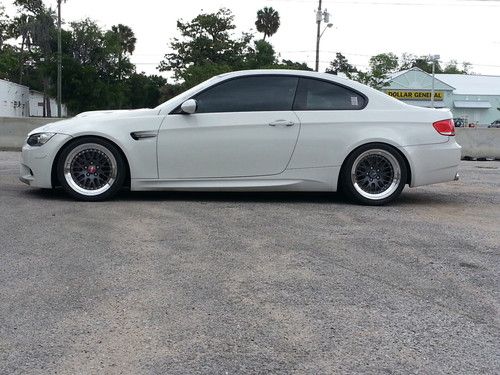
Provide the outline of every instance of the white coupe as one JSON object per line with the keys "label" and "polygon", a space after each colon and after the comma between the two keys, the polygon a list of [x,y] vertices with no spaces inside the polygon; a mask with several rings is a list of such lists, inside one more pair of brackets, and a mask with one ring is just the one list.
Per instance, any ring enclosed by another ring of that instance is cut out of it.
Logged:
{"label": "white coupe", "polygon": [[134,191],[157,190],[272,191],[341,191],[361,204],[380,205],[396,199],[406,184],[412,187],[458,179],[457,172],[461,151],[454,137],[455,130],[450,111],[423,108],[407,105],[365,85],[329,74],[286,70],[255,70],[227,73],[213,78],[152,109],[86,112],[70,119],[49,124],[30,132],[22,150],[20,180],[34,187],[49,188],[61,186],[73,197],[81,200],[94,201],[110,198],[125,185]]}

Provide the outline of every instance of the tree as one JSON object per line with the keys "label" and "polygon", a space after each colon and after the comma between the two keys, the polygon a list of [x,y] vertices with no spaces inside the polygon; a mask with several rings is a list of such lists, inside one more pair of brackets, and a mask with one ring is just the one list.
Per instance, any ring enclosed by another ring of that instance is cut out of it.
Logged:
{"label": "tree", "polygon": [[264,34],[263,40],[275,34],[279,28],[280,24],[280,17],[278,12],[271,7],[265,7],[257,12],[257,19],[255,23],[257,30],[258,31]]}
{"label": "tree", "polygon": [[2,5],[0,5],[0,52],[2,49],[3,45],[6,40],[10,38],[9,32],[10,26],[10,21],[8,16],[5,12],[5,7]]}
{"label": "tree", "polygon": [[[402,55],[401,62],[399,68],[401,70],[405,70],[410,69],[414,67],[417,67],[428,73],[432,73],[432,61],[431,57],[426,56],[418,57],[414,55],[406,53]],[[439,62],[435,62],[435,73],[442,73],[443,71]]]}
{"label": "tree", "polygon": [[295,62],[291,60],[287,60],[283,59],[280,63],[274,65],[273,68],[278,69],[287,69],[296,70],[313,71],[313,69],[309,67],[306,63],[299,62]]}
{"label": "tree", "polygon": [[127,88],[127,108],[152,108],[158,105],[160,100],[160,89],[166,85],[167,81],[165,78],[155,75],[148,76],[143,73],[137,74],[138,73],[133,73],[126,82]]}
{"label": "tree", "polygon": [[471,64],[467,62],[462,63],[462,68],[458,68],[458,63],[456,60],[452,60],[443,68],[443,73],[448,74],[469,74]]}
{"label": "tree", "polygon": [[130,61],[126,58],[135,51],[135,45],[137,40],[131,28],[123,24],[119,24],[112,26],[111,30],[106,33],[106,36],[108,47],[117,57],[118,73],[118,80],[121,81],[124,70],[131,70]]}
{"label": "tree", "polygon": [[19,52],[17,48],[11,45],[5,44],[0,51],[0,79],[8,80],[13,82],[17,82],[18,76],[19,56]]}
{"label": "tree", "polygon": [[331,60],[330,66],[326,69],[326,73],[335,74],[342,73],[346,75],[350,79],[354,78],[354,74],[358,72],[357,68],[349,63],[347,58],[341,53],[337,51],[336,57],[332,62]]}
{"label": "tree", "polygon": [[384,84],[390,74],[398,70],[399,62],[398,58],[395,54],[391,53],[383,53],[371,57],[369,61],[370,71],[370,85],[375,88],[381,88]]}
{"label": "tree", "polygon": [[[193,68],[194,65],[202,66],[212,71],[223,71],[227,68],[231,70],[241,69],[245,63],[245,59],[249,51],[249,43],[252,39],[251,34],[245,33],[239,38],[235,38],[231,33],[235,28],[233,15],[230,10],[224,8],[214,13],[202,13],[189,22],[178,21],[177,26],[182,38],[174,38],[169,46],[174,52],[166,54],[158,67],[160,71],[173,71],[175,79],[188,80],[193,83],[192,79],[196,69],[196,76],[202,68]],[[214,65],[221,68],[210,67]],[[206,75],[201,73],[200,77]]]}
{"label": "tree", "polygon": [[246,59],[246,68],[250,69],[265,68],[273,67],[277,63],[276,52],[271,44],[263,40],[259,40],[254,42],[254,48],[251,48]]}
{"label": "tree", "polygon": [[68,34],[69,38],[67,45],[67,51],[75,61],[82,65],[90,65],[100,69],[104,69],[103,64],[106,58],[106,55],[104,49],[105,42],[103,32],[95,22],[88,18],[77,22],[70,23],[72,32]]}
{"label": "tree", "polygon": [[[46,8],[41,0],[17,0],[13,2],[18,8],[18,16],[15,17],[10,28],[12,37],[17,38],[21,38],[21,43],[18,68],[19,70],[19,81],[22,85],[26,70],[26,83],[32,88],[42,90],[44,94],[44,115],[50,116],[50,110],[49,91],[51,88],[51,77],[50,72],[53,53],[53,41],[55,34],[55,12],[50,8]],[[27,54],[23,51],[26,46]]]}

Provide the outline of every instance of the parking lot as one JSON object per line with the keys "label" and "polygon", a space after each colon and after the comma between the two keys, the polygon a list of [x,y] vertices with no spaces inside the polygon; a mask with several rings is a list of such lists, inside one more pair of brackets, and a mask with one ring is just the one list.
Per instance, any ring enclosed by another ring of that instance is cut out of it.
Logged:
{"label": "parking lot", "polygon": [[0,151],[0,373],[116,374],[123,373],[204,374],[272,373],[276,374],[431,373],[491,374],[500,372],[500,261],[500,161],[463,161],[460,169],[461,181],[405,190],[398,202],[386,207],[366,207],[349,204],[339,194],[217,193],[121,193],[116,200],[100,203],[72,202],[61,190],[47,191],[30,188],[17,180],[19,153]]}

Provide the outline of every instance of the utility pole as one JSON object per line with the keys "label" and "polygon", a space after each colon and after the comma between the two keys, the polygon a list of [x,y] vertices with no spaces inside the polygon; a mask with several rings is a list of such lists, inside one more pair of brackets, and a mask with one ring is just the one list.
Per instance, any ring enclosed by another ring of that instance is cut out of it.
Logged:
{"label": "utility pole", "polygon": [[318,9],[316,15],[317,30],[316,47],[316,56],[315,67],[315,71],[319,71],[319,52],[320,44],[321,32],[322,10],[322,0],[319,0]]}
{"label": "utility pole", "polygon": [[61,105],[62,97],[62,52],[61,29],[61,4],[62,0],[57,0],[58,8],[58,46],[57,65],[58,63],[57,70],[57,113],[59,118],[63,117],[62,116]]}
{"label": "utility pole", "polygon": [[440,55],[431,55],[430,57],[432,60],[432,79],[431,98],[431,107],[434,108],[435,108],[434,102],[435,100],[434,95],[435,97],[435,66],[436,62],[440,59]]}
{"label": "utility pole", "polygon": [[432,60],[432,81],[431,98],[431,107],[434,108],[435,108],[434,102],[435,90],[435,62],[436,61]]}
{"label": "utility pole", "polygon": [[[330,28],[334,25],[330,21],[330,15],[325,8],[323,13],[322,8],[322,0],[319,0],[319,4],[316,13],[317,32],[316,43],[316,53],[315,70],[318,71],[319,69],[319,58],[320,40],[327,28]],[[328,24],[321,33],[321,23],[322,21]]]}

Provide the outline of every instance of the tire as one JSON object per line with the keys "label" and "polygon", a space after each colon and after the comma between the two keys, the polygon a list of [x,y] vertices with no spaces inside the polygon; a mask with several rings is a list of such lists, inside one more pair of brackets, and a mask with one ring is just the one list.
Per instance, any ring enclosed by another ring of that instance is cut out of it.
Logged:
{"label": "tire", "polygon": [[406,164],[402,156],[393,147],[380,143],[375,143],[362,146],[357,149],[348,156],[342,169],[340,182],[342,191],[349,198],[357,203],[374,206],[387,204],[397,198],[401,193],[407,181],[407,169]]}
{"label": "tire", "polygon": [[57,177],[59,182],[65,191],[75,199],[85,201],[100,201],[108,199],[115,195],[123,186],[126,175],[126,165],[123,156],[116,146],[110,142],[100,138],[94,137],[81,137],[67,144],[63,149],[57,161]]}

